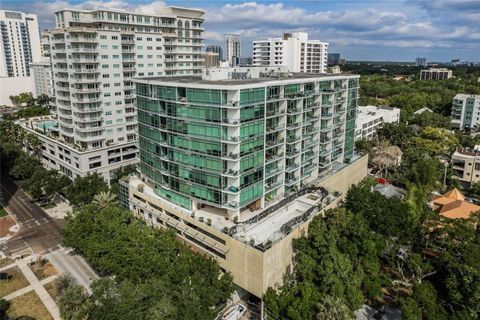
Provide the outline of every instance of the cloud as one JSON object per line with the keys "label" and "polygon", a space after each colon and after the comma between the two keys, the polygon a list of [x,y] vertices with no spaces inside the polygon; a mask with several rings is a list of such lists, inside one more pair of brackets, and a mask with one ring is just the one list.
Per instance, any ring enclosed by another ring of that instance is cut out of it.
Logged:
{"label": "cloud", "polygon": [[[413,48],[469,48],[480,47],[478,43],[480,35],[479,18],[476,25],[465,25],[457,21],[453,21],[449,24],[441,23],[437,15],[448,15],[445,10],[445,1],[455,7],[456,13],[462,14],[469,19],[475,19],[479,12],[480,1],[468,1],[460,0],[440,1],[428,0],[423,3],[413,4],[408,1],[399,5],[389,5],[387,9],[382,8],[380,3],[376,3],[375,8],[365,8],[354,7],[341,10],[310,10],[281,3],[260,3],[256,2],[228,3],[221,7],[217,7],[206,10],[206,24],[216,29],[229,28],[229,32],[239,33],[244,41],[248,41],[269,37],[280,37],[282,33],[299,30],[308,32],[311,38],[329,42],[335,46],[359,46]],[[435,11],[435,16],[428,17],[428,8]]]}
{"label": "cloud", "polygon": [[[238,2],[232,0],[221,5],[218,1],[196,2],[203,6],[205,22],[205,43],[225,44],[225,33],[235,33],[241,35],[244,55],[250,55],[251,41],[271,37],[281,37],[284,32],[304,31],[309,33],[310,38],[330,42],[330,48],[355,53],[357,48],[364,50],[365,55],[386,52],[394,52],[395,48],[404,50],[405,54],[412,55],[417,51],[429,50],[434,54],[447,51],[454,55],[457,51],[467,52],[469,56],[478,60],[478,53],[480,49],[480,0],[409,0],[384,2],[380,1],[371,1],[360,4],[352,1],[330,3],[326,1],[320,2]],[[75,0],[56,0],[47,2],[40,0],[30,3],[10,0],[12,4],[9,8],[37,14],[42,27],[54,27],[54,12],[66,8],[90,9],[95,8],[113,8],[122,9],[132,12],[154,13],[166,5],[173,5],[178,1],[182,7],[184,0],[159,1],[139,0],[89,0],[82,2]]]}

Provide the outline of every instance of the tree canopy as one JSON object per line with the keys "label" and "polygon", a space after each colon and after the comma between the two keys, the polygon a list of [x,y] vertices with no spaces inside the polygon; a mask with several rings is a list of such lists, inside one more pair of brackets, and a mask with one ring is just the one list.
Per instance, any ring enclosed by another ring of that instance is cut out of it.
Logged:
{"label": "tree canopy", "polygon": [[[133,217],[131,213],[114,206],[99,208],[95,205],[86,205],[77,210],[67,218],[68,223],[64,231],[66,246],[73,247],[86,258],[99,274],[106,277],[95,282],[92,287],[93,292],[90,297],[74,288],[69,293],[74,297],[62,300],[61,309],[66,319],[214,319],[216,308],[227,300],[233,291],[231,275],[222,273],[218,264],[212,259],[195,253],[177,240],[173,230],[162,231],[151,228]],[[77,309],[80,304],[82,309]]]}

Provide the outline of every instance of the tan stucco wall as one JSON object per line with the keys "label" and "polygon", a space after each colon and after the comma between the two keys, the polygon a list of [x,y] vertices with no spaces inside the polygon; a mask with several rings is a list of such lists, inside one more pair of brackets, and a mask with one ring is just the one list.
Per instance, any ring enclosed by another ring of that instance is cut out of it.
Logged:
{"label": "tan stucco wall", "polygon": [[319,184],[329,190],[338,191],[342,193],[341,198],[344,198],[347,192],[351,185],[359,183],[362,179],[366,177],[368,173],[368,155],[365,155],[337,172],[321,181]]}

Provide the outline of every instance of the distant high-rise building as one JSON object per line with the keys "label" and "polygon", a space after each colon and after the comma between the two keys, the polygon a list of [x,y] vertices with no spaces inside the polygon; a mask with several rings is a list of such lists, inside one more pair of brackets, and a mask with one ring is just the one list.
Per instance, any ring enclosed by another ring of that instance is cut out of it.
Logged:
{"label": "distant high-rise building", "polygon": [[417,57],[415,61],[415,65],[418,67],[420,66],[422,67],[427,66],[427,58],[423,57]]}
{"label": "distant high-rise building", "polygon": [[218,45],[208,45],[206,48],[206,52],[213,52],[218,54],[219,58],[219,60],[223,61],[224,60],[223,51],[222,47]]}
{"label": "distant high-rise building", "polygon": [[451,60],[451,65],[456,66],[460,64],[461,60],[458,58],[454,59]]}
{"label": "distant high-rise building", "polygon": [[234,66],[238,65],[239,60],[241,53],[241,47],[240,36],[238,35],[228,34],[226,35],[227,41],[227,59],[228,63],[230,66]]}
{"label": "distant high-rise building", "polygon": [[253,58],[251,57],[241,57],[240,59],[239,57],[238,64],[240,66],[252,66],[253,64]]}
{"label": "distant high-rise building", "polygon": [[0,105],[11,105],[10,96],[25,92],[30,92],[34,91],[30,63],[40,61],[41,57],[40,36],[38,26],[37,16],[33,14],[27,14],[20,12],[4,10],[0,10],[0,87],[1,91],[0,98]]}
{"label": "distant high-rise building", "polygon": [[322,42],[318,40],[308,40],[308,33],[300,32],[296,32],[292,34],[286,33],[283,38],[270,38],[266,40],[253,41],[253,64],[256,66],[286,66],[292,72],[325,73],[327,65],[327,59],[328,43]]}
{"label": "distant high-rise building", "polygon": [[0,53],[0,77],[26,77],[31,76],[29,63],[40,61],[41,55],[40,36],[38,26],[37,16],[33,14],[27,14],[20,12],[0,10],[0,34],[2,42]]}
{"label": "distant high-rise building", "polygon": [[339,65],[340,63],[341,56],[340,53],[328,53],[328,56],[327,60],[328,66],[330,66]]}
{"label": "distant high-rise building", "polygon": [[220,63],[219,54],[214,52],[205,52],[203,54],[205,61],[205,68],[219,67],[220,65]]}

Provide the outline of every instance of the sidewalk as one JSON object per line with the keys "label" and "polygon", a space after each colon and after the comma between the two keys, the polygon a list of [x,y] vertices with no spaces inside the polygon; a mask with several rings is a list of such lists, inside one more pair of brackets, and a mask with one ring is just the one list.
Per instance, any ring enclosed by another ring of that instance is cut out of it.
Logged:
{"label": "sidewalk", "polygon": [[7,300],[11,300],[24,294],[32,290],[34,290],[37,295],[40,299],[48,311],[55,320],[61,320],[58,307],[52,298],[43,286],[43,285],[56,279],[59,275],[54,275],[40,281],[38,279],[33,272],[28,266],[28,257],[27,259],[18,260],[14,263],[4,267],[0,269],[2,271],[12,267],[17,266],[22,272],[25,277],[28,281],[30,285],[7,295],[3,299]]}

